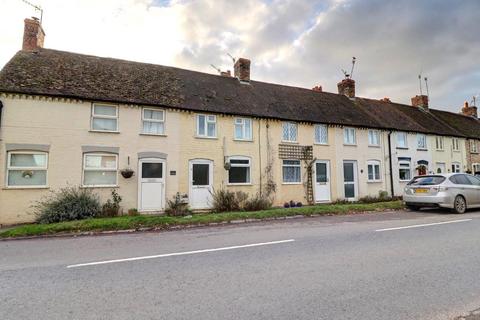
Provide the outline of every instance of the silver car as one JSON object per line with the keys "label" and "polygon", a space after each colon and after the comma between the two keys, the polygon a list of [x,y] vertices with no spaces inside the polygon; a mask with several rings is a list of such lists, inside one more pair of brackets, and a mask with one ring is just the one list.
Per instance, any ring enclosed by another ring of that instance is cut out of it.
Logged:
{"label": "silver car", "polygon": [[441,174],[418,176],[413,178],[407,185],[404,190],[403,200],[408,208],[412,210],[418,210],[423,207],[440,207],[452,209],[456,213],[464,213],[467,208],[476,208],[480,207],[480,179],[470,174],[456,173],[451,174]]}

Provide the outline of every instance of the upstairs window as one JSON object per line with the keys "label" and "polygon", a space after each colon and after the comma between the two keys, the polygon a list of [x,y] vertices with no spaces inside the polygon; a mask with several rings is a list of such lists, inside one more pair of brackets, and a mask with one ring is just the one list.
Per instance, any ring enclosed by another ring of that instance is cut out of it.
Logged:
{"label": "upstairs window", "polygon": [[427,148],[427,138],[425,134],[417,134],[417,149],[424,150],[428,149]]}
{"label": "upstairs window", "polygon": [[453,151],[459,151],[459,139],[457,138],[453,138],[452,141],[452,147]]}
{"label": "upstairs window", "polygon": [[252,140],[252,123],[251,119],[245,118],[235,118],[234,123],[234,136],[236,140]]}
{"label": "upstairs window", "polygon": [[296,184],[301,183],[301,167],[300,160],[283,160],[282,169],[283,183],[285,183]]}
{"label": "upstairs window", "polygon": [[97,187],[116,186],[117,184],[118,156],[115,154],[102,154],[91,153],[87,154],[84,154],[83,169],[83,186]]}
{"label": "upstairs window", "polygon": [[216,116],[214,115],[208,115],[200,114],[198,115],[197,116],[197,136],[200,137],[212,138],[216,138]]}
{"label": "upstairs window", "polygon": [[143,108],[142,116],[143,134],[164,135],[165,133],[165,114],[164,110]]}
{"label": "upstairs window", "polygon": [[380,144],[380,138],[379,131],[377,130],[369,130],[368,133],[368,137],[369,145],[372,146],[379,146]]}
{"label": "upstairs window", "polygon": [[327,125],[315,125],[314,129],[315,139],[315,143],[320,144],[328,144],[328,129]]}
{"label": "upstairs window", "polygon": [[436,139],[436,149],[439,150],[444,150],[444,138],[440,136],[437,136]]}
{"label": "upstairs window", "polygon": [[47,165],[48,157],[47,153],[37,152],[9,152],[7,155],[8,158],[7,163],[7,187],[20,187],[24,188],[47,187]]}
{"label": "upstairs window", "polygon": [[407,133],[405,132],[398,132],[396,133],[397,143],[397,148],[408,148],[407,135]]}
{"label": "upstairs window", "polygon": [[344,128],[344,144],[351,145],[355,145],[356,143],[356,133],[355,128]]}
{"label": "upstairs window", "polygon": [[471,153],[475,153],[479,152],[477,150],[477,142],[474,140],[470,140],[470,151]]}
{"label": "upstairs window", "polygon": [[93,104],[92,108],[91,123],[91,130],[96,131],[114,132],[118,132],[118,106],[113,105],[99,104]]}
{"label": "upstairs window", "polygon": [[377,182],[381,181],[380,170],[380,161],[376,160],[369,160],[371,161],[367,161],[368,177],[368,182]]}
{"label": "upstairs window", "polygon": [[282,126],[283,132],[282,137],[282,141],[287,142],[297,142],[297,129],[298,131],[297,125],[296,123],[288,122],[284,122]]}
{"label": "upstairs window", "polygon": [[230,168],[228,172],[228,184],[250,184],[251,180],[250,173],[251,162],[249,157],[230,157],[229,161],[230,165]]}

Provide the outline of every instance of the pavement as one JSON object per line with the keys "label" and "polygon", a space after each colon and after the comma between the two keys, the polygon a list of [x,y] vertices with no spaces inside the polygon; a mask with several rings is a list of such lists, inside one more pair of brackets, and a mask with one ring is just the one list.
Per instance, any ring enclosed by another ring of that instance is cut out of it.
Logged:
{"label": "pavement", "polygon": [[0,319],[302,319],[369,319],[477,319],[475,311],[480,308],[480,279],[479,275],[480,251],[480,210],[460,215],[451,214],[447,211],[430,210],[419,212],[400,211],[359,215],[320,217],[193,229],[170,232],[127,234],[103,236],[6,241],[0,242]]}

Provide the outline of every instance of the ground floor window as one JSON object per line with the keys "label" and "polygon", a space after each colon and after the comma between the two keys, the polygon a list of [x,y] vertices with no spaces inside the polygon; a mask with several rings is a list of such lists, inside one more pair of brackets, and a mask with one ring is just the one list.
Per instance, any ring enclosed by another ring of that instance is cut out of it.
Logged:
{"label": "ground floor window", "polygon": [[248,184],[251,182],[250,177],[250,171],[251,163],[250,158],[246,157],[230,157],[229,161],[230,167],[228,174],[228,183],[233,184]]}
{"label": "ground floor window", "polygon": [[283,160],[282,169],[283,183],[301,183],[301,167],[300,160]]}
{"label": "ground floor window", "polygon": [[411,171],[410,162],[405,161],[401,161],[400,163],[399,161],[399,179],[402,181],[409,181],[411,178]]}
{"label": "ground floor window", "polygon": [[474,163],[473,165],[472,163],[472,168],[473,174],[480,173],[480,163]]}
{"label": "ground floor window", "polygon": [[116,186],[117,184],[118,156],[115,154],[105,154],[90,153],[84,154],[83,169],[83,186]]}
{"label": "ground floor window", "polygon": [[368,181],[371,182],[376,182],[381,181],[380,170],[380,161],[375,160],[371,160],[367,162],[368,176]]}
{"label": "ground floor window", "polygon": [[459,173],[461,172],[461,168],[460,163],[455,162],[453,163],[452,164],[452,173]]}
{"label": "ground floor window", "polygon": [[17,152],[9,152],[7,156],[7,187],[43,187],[47,186],[47,167],[48,157],[47,153],[41,152],[35,152],[19,151]]}

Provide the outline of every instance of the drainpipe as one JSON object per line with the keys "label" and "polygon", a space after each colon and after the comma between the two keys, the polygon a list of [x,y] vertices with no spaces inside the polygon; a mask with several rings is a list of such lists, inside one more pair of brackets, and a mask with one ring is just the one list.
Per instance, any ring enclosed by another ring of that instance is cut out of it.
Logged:
{"label": "drainpipe", "polygon": [[389,163],[390,176],[391,192],[391,196],[394,197],[394,189],[393,180],[394,182],[393,175],[393,171],[392,158],[391,141],[391,137],[392,131],[389,131],[388,136],[388,145]]}

